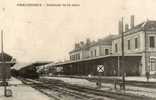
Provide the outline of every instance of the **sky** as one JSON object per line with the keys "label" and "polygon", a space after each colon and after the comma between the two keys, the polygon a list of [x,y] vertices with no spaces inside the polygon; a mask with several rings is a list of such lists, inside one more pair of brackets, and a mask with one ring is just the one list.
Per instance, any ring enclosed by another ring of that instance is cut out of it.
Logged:
{"label": "sky", "polygon": [[[68,54],[74,47],[74,43],[81,41],[85,41],[86,38],[90,38],[92,40],[96,40],[110,34],[117,34],[118,30],[118,21],[124,16],[124,23],[130,23],[130,15],[135,15],[135,25],[147,19],[156,20],[156,0],[0,0],[0,30],[4,30],[4,51],[11,55],[15,58],[20,62],[46,61],[58,61],[62,60],[69,59]],[[37,7],[23,6],[25,7],[17,6],[18,3],[36,3],[47,4],[45,3],[54,4],[63,4],[67,3],[74,4],[78,4],[81,6],[71,7],[53,7],[55,6],[49,7],[45,6]]]}

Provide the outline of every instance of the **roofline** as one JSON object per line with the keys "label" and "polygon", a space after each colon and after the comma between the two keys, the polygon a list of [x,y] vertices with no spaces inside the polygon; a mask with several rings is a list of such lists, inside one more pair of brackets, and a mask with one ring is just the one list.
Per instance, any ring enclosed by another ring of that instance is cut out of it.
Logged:
{"label": "roofline", "polygon": [[[36,64],[40,64],[44,65],[51,63],[49,62],[40,62],[36,61],[38,62],[34,62],[24,66],[17,70],[21,70],[27,67],[30,67]],[[38,65],[40,66],[42,65]]]}
{"label": "roofline", "polygon": [[[54,66],[63,65],[73,63],[80,62],[93,60],[105,58],[109,57],[113,57],[122,56],[121,54],[117,54],[115,55],[111,55],[101,56],[90,58],[84,59],[73,61],[65,62],[54,64]],[[142,54],[125,54],[125,56],[142,56]]]}
{"label": "roofline", "polygon": [[[112,42],[109,43],[111,44],[105,44],[99,43],[91,44],[90,46],[86,47],[82,47],[77,49],[73,49],[73,50],[68,53],[70,54],[76,52],[78,52],[82,50],[86,50],[85,49],[97,46],[111,46],[112,44]],[[113,40],[113,39],[112,38],[112,40]],[[105,42],[104,41],[104,43],[105,43]]]}
{"label": "roofline", "polygon": [[49,63],[47,64],[46,64],[38,66],[36,67],[48,66],[54,65],[54,63]]}
{"label": "roofline", "polygon": [[70,53],[68,54],[79,51],[93,47],[97,45],[100,46],[98,45],[102,45],[111,46],[112,44],[112,39],[113,41],[114,37],[111,38],[111,41],[107,41],[109,40],[105,41],[105,39],[110,36],[115,36],[117,35],[115,34],[111,34],[107,36],[106,36],[102,39],[100,40],[102,41],[98,41],[98,40],[94,42],[96,43],[90,42],[92,43],[88,45],[84,44],[85,45],[76,49],[74,49],[68,52]]}
{"label": "roofline", "polygon": [[[136,31],[132,32],[131,33],[132,30],[124,32],[123,31],[124,36],[129,36],[127,35],[135,34],[135,33],[143,31],[144,33],[145,30],[141,28],[137,29]],[[123,36],[121,34],[117,34],[119,35],[111,40],[113,40],[121,38]]]}
{"label": "roofline", "polygon": [[[141,31],[145,32],[146,31],[156,31],[156,30],[145,29],[145,24],[147,24],[147,22],[154,21],[156,21],[156,20],[147,20],[145,21],[144,21],[141,23],[137,25],[133,28],[128,30],[129,31],[122,32],[124,33],[124,37],[125,36],[129,35],[134,34]],[[139,29],[132,30],[137,26],[141,24],[143,24],[143,26],[138,28]],[[111,40],[113,40],[117,39],[121,37],[121,34],[117,34],[119,35]]]}
{"label": "roofline", "polygon": [[0,64],[7,64],[11,65],[12,68],[13,66],[14,65],[16,64],[16,62],[11,61],[1,62],[0,60]]}

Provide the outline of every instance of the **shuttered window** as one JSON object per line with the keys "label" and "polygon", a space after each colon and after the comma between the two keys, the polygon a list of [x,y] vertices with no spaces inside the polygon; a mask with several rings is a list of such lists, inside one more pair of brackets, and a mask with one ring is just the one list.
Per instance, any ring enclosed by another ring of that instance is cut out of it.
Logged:
{"label": "shuttered window", "polygon": [[118,52],[118,46],[119,45],[115,44],[115,52]]}
{"label": "shuttered window", "polygon": [[150,48],[154,48],[155,46],[155,37],[154,36],[150,36],[149,38],[149,42]]}
{"label": "shuttered window", "polygon": [[139,48],[138,47],[138,38],[135,38],[135,49]]}
{"label": "shuttered window", "polygon": [[105,55],[109,55],[109,49],[105,49]]}

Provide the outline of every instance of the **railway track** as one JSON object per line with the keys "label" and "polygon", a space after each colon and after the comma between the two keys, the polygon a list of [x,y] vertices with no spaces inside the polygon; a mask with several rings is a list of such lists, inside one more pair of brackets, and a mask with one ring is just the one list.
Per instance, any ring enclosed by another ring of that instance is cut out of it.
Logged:
{"label": "railway track", "polygon": [[[74,97],[76,97],[78,99],[84,99],[84,100],[92,98],[92,97],[78,92],[67,89],[56,86],[47,85],[44,85],[40,86],[33,86],[34,88],[42,90],[43,93],[43,90],[41,89],[48,89],[49,91],[53,90],[51,91],[56,91],[60,93],[62,94],[60,95],[68,95]],[[59,98],[58,97],[58,99],[59,99]]]}
{"label": "railway track", "polygon": [[[140,96],[136,95],[123,92],[119,91],[113,91],[115,92],[109,91],[99,90],[94,88],[82,86],[77,85],[73,84],[75,85],[64,83],[63,84],[61,83],[57,84],[59,83],[55,84],[60,87],[65,87],[69,89],[76,90],[82,92],[89,93],[87,94],[92,94],[105,97],[113,98],[117,100],[155,100],[155,99],[144,96]],[[48,83],[53,84],[54,81],[52,80],[44,80],[44,82],[50,84]]]}
{"label": "railway track", "polygon": [[[65,86],[63,86],[62,82],[58,81],[60,82],[56,81],[52,83],[54,84],[50,83],[47,83],[47,81],[45,82],[36,81],[36,80],[23,79],[22,82],[28,85],[29,85],[39,91],[50,97],[54,98],[56,100],[65,100],[63,99],[65,96],[69,96],[73,98],[72,99],[70,98],[69,100],[90,100],[88,99],[96,100],[100,99],[101,100],[113,100],[115,99],[111,99],[107,97],[104,98],[100,96],[96,96],[91,94],[85,93],[83,93],[79,91],[72,89],[70,89]],[[54,94],[51,94],[52,90]],[[64,95],[64,97],[61,96]],[[58,94],[55,93],[57,92]],[[67,100],[69,99],[65,99]]]}
{"label": "railway track", "polygon": [[[81,86],[77,85],[68,84],[61,81],[55,80],[41,79],[43,80],[37,81],[37,83],[34,83],[31,85],[32,87],[37,89],[41,91],[42,93],[44,89],[49,89],[49,91],[51,90],[56,91],[60,93],[62,93],[62,95],[68,95],[78,98],[76,99],[85,100],[92,99],[94,98],[96,100],[95,97],[102,98],[109,98],[105,100],[153,100],[155,99],[143,96],[140,96],[132,94],[130,94],[122,92],[118,92],[114,91],[115,92],[109,91],[99,90],[94,88]],[[58,99],[59,98],[55,99],[58,100]],[[47,95],[46,92],[45,94]],[[104,100],[106,99],[102,99]]]}

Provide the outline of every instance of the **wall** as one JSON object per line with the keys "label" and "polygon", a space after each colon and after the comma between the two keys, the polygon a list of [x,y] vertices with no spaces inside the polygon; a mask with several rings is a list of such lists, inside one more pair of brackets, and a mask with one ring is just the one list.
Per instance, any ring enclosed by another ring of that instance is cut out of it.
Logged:
{"label": "wall", "polygon": [[[96,45],[89,48],[89,57],[93,57],[100,56],[100,46],[98,45]],[[96,49],[96,54],[95,52]],[[92,53],[91,54],[91,52],[92,52]]]}
{"label": "wall", "polygon": [[[70,58],[71,61],[72,60],[77,60],[82,59],[82,50],[78,50],[78,51],[73,52],[69,54]],[[76,56],[77,54],[78,56],[79,54],[80,58],[76,58]],[[75,56],[74,58],[71,58],[73,56]]]}
{"label": "wall", "polygon": [[[142,32],[137,32],[137,33],[124,36],[124,48],[125,54],[138,53],[143,51],[144,49],[144,32],[140,31]],[[120,54],[121,56],[121,38],[118,38],[112,41],[112,54]],[[138,38],[138,47],[136,50],[135,45],[134,39],[137,38]],[[131,42],[130,46],[132,47],[130,49],[128,49],[128,40],[132,41]],[[119,45],[118,46],[118,52],[115,52],[115,44]]]}
{"label": "wall", "polygon": [[[129,54],[140,54],[142,55],[141,60],[141,62],[139,66],[138,64],[138,68],[141,75],[145,75],[145,69],[146,71],[145,66],[146,66],[145,61],[145,52],[144,54],[145,46],[145,35],[143,31],[141,31],[133,34],[125,35],[124,38],[124,53],[128,55]],[[118,38],[112,41],[112,54],[115,55],[121,55],[121,38]],[[138,38],[138,48],[135,48],[135,38]],[[118,46],[118,52],[115,52],[115,44],[119,45]],[[128,40],[130,40],[130,49],[128,49]]]}
{"label": "wall", "polygon": [[88,49],[84,49],[82,52],[82,59],[90,58],[89,57],[89,50]]}
{"label": "wall", "polygon": [[108,49],[109,53],[108,55],[109,55],[113,52],[111,50],[112,46],[110,45],[101,45],[100,48],[100,56],[102,56],[106,55],[105,49]]}
{"label": "wall", "polygon": [[[145,37],[145,32],[141,31],[133,34],[127,35],[124,37],[124,48],[125,54],[138,54],[136,53],[142,54],[141,65],[140,64],[139,68],[141,75],[145,75],[146,71],[150,71],[152,73],[155,71],[151,71],[150,55],[151,56],[152,56],[156,57],[156,32],[152,31],[147,31],[146,34],[146,38]],[[117,54],[121,55],[121,38],[119,38],[112,41],[112,54],[115,54],[113,55]],[[155,38],[155,46],[154,48],[150,48],[149,38],[150,36],[154,36]],[[135,40],[133,39],[138,38],[138,47],[136,50],[135,46],[135,42],[134,42]],[[118,52],[115,52],[115,44],[119,45],[118,46]],[[128,47],[128,40],[132,41],[131,42],[130,44],[131,48],[129,50]],[[147,46],[146,48],[146,52],[145,49],[145,45]],[[145,38],[146,40],[145,42]],[[156,74],[156,71],[155,72]]]}
{"label": "wall", "polygon": [[[146,58],[147,65],[145,62],[145,67],[146,65],[145,70],[145,71],[148,70],[146,71],[150,71],[151,74],[156,74],[156,68],[155,64],[156,66],[156,61],[151,63],[154,63],[152,64],[151,65],[150,58],[151,57],[156,57],[156,32],[152,31],[147,31],[146,34],[147,34],[146,37],[147,35],[146,40],[147,40],[146,45],[147,46],[146,57],[144,54],[144,60]],[[149,40],[150,42],[149,38],[150,36],[154,36],[155,40],[154,44],[154,48],[150,48],[150,44]],[[155,70],[152,70],[151,67],[155,67]]]}

